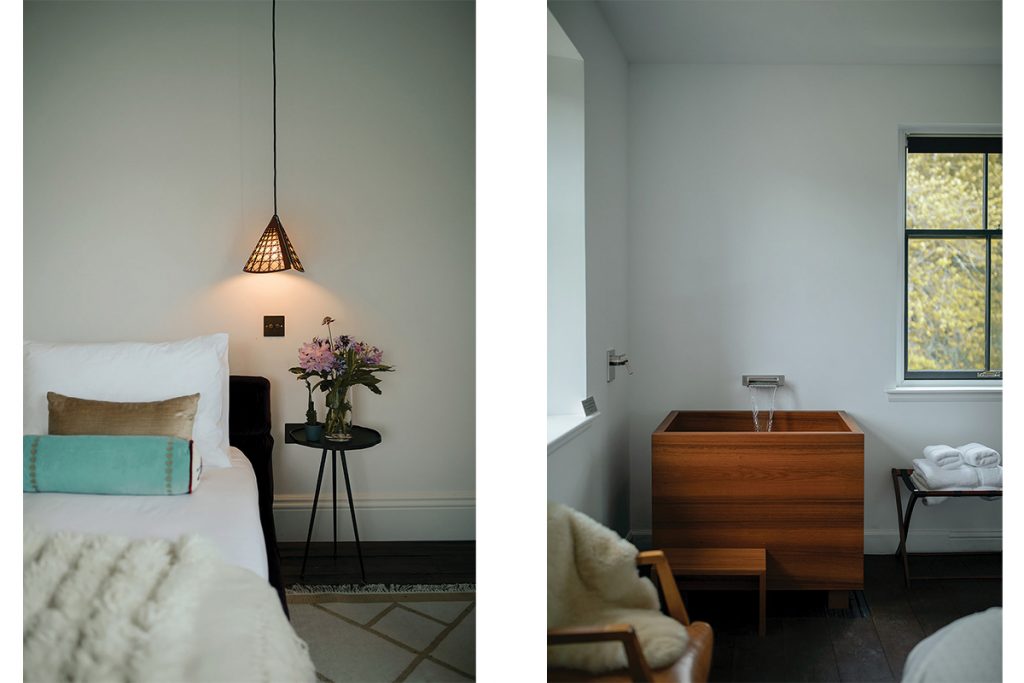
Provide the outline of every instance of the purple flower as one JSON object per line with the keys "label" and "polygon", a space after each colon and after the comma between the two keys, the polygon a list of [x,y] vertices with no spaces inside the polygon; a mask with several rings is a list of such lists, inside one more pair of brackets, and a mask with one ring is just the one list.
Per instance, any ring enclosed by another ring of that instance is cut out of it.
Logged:
{"label": "purple flower", "polygon": [[327,342],[314,338],[312,342],[303,344],[299,350],[299,366],[307,372],[325,372],[330,370],[334,366],[335,360],[334,356]]}
{"label": "purple flower", "polygon": [[355,343],[352,347],[360,364],[365,365],[380,365],[382,361],[382,351],[378,348],[361,341]]}

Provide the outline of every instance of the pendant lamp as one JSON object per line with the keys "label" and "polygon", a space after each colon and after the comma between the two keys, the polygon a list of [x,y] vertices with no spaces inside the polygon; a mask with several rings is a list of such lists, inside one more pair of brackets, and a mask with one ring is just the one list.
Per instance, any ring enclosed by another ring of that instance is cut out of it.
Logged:
{"label": "pendant lamp", "polygon": [[288,237],[277,213],[277,188],[276,101],[276,0],[272,0],[272,53],[273,75],[273,176],[274,214],[260,238],[243,269],[244,272],[257,273],[277,272],[292,269],[301,272],[305,271]]}

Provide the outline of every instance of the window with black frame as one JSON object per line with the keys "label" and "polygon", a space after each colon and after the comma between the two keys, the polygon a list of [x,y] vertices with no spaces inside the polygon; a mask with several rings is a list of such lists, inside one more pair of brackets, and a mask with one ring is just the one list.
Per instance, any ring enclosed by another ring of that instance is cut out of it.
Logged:
{"label": "window with black frame", "polygon": [[908,136],[906,145],[904,379],[998,380],[1002,378],[1002,168],[1001,137]]}

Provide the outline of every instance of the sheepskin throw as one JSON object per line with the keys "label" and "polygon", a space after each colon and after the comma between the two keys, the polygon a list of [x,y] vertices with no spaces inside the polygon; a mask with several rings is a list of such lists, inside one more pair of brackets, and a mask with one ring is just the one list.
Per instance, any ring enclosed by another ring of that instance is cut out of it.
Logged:
{"label": "sheepskin throw", "polygon": [[62,532],[50,534],[28,529],[24,530],[23,655],[25,681],[91,681],[118,682],[203,680],[209,659],[230,659],[248,680],[311,680],[315,677],[305,644],[293,633],[271,589],[253,574],[256,590],[243,594],[253,596],[230,614],[249,635],[243,641],[252,643],[249,652],[210,651],[216,647],[200,629],[205,603],[211,599],[210,586],[223,586],[225,578],[244,583],[250,573],[223,563],[214,547],[202,538],[191,536],[172,541],[161,539],[136,539]]}
{"label": "sheepskin throw", "polygon": [[[648,664],[656,669],[671,665],[684,653],[688,636],[682,624],[660,613],[657,591],[651,580],[639,576],[636,564],[637,548],[586,515],[560,504],[548,502],[548,596],[548,628],[580,627],[627,623],[634,627]],[[548,666],[570,668],[599,673],[625,668],[627,661],[622,643],[590,643],[548,647]]]}

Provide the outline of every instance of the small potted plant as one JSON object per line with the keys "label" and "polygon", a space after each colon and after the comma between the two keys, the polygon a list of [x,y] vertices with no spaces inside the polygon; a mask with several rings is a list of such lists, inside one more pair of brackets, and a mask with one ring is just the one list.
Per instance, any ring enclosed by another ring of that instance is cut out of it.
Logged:
{"label": "small potted plant", "polygon": [[329,348],[315,337],[312,342],[303,344],[299,351],[299,366],[290,368],[290,372],[297,375],[297,379],[305,382],[308,395],[308,400],[306,413],[305,432],[307,441],[318,441],[323,433],[323,425],[318,422],[316,410],[313,399],[313,391],[314,387],[311,383],[311,378],[322,378],[328,376],[335,361],[334,357]]}
{"label": "small potted plant", "polygon": [[317,421],[317,414],[312,395],[312,387],[307,376],[305,382],[308,394],[308,401],[306,415],[305,430],[305,434],[307,441],[319,441],[323,432],[323,425]]}

